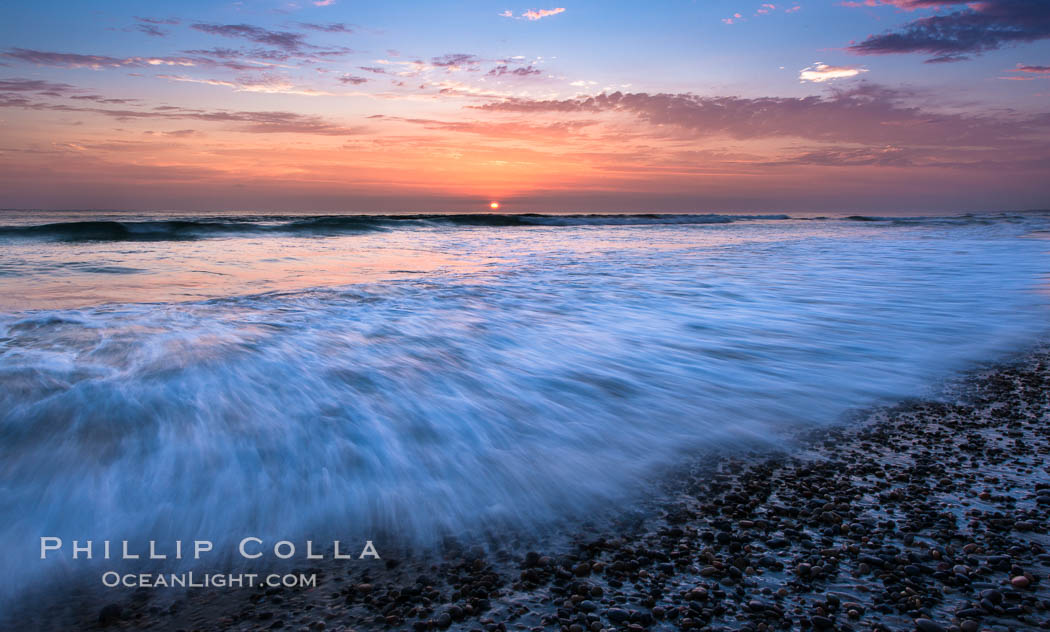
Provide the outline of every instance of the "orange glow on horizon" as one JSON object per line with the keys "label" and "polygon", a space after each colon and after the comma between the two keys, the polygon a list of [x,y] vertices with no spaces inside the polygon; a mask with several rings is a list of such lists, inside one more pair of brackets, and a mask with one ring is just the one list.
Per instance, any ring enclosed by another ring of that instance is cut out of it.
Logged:
{"label": "orange glow on horizon", "polygon": [[497,201],[492,201],[489,205],[492,210],[498,210],[500,207],[500,203]]}

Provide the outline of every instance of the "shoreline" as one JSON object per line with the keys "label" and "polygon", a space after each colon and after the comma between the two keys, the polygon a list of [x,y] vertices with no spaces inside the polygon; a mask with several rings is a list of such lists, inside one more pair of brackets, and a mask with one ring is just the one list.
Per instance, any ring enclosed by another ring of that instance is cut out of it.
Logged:
{"label": "shoreline", "polygon": [[24,608],[14,623],[33,629],[290,630],[606,630],[892,630],[953,631],[1050,629],[1050,539],[1044,526],[1050,523],[1050,352],[1042,348],[1010,364],[977,371],[950,388],[954,402],[917,400],[873,410],[863,421],[803,431],[791,452],[736,454],[698,461],[667,482],[667,496],[649,503],[656,511],[626,516],[615,529],[576,535],[564,549],[521,552],[447,549],[442,560],[407,559],[347,567],[318,562],[317,588],[189,592],[173,601],[142,589],[124,599],[66,608]]}

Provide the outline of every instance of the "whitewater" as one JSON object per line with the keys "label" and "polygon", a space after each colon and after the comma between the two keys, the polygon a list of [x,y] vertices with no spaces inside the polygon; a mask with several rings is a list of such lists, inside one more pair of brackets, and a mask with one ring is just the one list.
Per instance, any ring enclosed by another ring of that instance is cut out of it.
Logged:
{"label": "whitewater", "polygon": [[3,212],[0,221],[0,541],[5,542],[4,572],[62,573],[62,562],[38,563],[38,538],[235,542],[248,535],[264,538],[360,538],[426,548],[448,538],[501,538],[595,515],[642,499],[661,475],[703,448],[777,441],[788,428],[842,422],[852,409],[925,394],[946,378],[1032,345],[1046,332],[1049,213],[1004,213],[950,217],[791,217],[784,215],[518,215],[296,216]]}

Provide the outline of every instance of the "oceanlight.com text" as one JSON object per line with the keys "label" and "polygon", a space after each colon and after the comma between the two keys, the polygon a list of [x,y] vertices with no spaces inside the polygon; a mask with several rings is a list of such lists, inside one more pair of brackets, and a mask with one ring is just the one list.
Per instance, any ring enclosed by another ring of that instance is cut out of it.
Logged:
{"label": "oceanlight.com text", "polygon": [[110,588],[248,588],[258,586],[294,588],[308,588],[317,586],[316,576],[312,574],[269,574],[265,575],[252,573],[228,574],[200,574],[192,572],[176,573],[119,573],[115,571],[107,571],[101,575],[102,584]]}

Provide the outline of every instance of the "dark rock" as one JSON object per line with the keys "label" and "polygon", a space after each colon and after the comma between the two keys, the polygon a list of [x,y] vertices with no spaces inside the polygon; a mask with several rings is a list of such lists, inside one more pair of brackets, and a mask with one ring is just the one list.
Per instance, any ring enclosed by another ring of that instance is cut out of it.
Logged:
{"label": "dark rock", "polygon": [[946,632],[943,626],[931,620],[923,618],[915,619],[915,628],[920,632]]}

